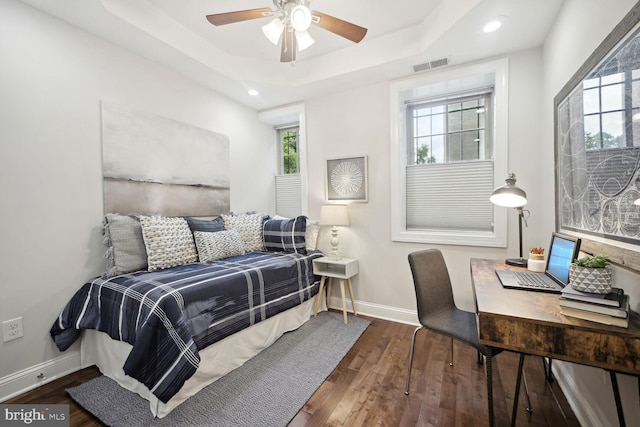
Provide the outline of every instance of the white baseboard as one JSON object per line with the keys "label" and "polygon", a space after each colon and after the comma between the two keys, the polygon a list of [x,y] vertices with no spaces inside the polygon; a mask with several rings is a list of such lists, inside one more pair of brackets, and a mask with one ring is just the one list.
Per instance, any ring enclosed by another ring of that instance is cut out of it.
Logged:
{"label": "white baseboard", "polygon": [[[419,323],[416,311],[381,305],[359,301],[355,301],[358,314],[406,324],[418,326]],[[341,297],[331,296],[329,303],[329,307],[336,310],[342,310],[342,301]],[[353,313],[353,308],[351,302],[348,298],[346,302],[347,311]]]}
{"label": "white baseboard", "polygon": [[0,379],[0,403],[26,392],[81,369],[81,360],[79,351],[73,351],[64,355],[11,374]]}
{"label": "white baseboard", "polygon": [[599,405],[594,405],[593,402],[586,398],[575,382],[573,376],[567,371],[566,366],[562,361],[553,360],[553,372],[554,378],[558,383],[570,406],[581,426],[586,427],[600,427],[613,426],[617,425],[617,420],[613,423],[603,414],[598,409]]}

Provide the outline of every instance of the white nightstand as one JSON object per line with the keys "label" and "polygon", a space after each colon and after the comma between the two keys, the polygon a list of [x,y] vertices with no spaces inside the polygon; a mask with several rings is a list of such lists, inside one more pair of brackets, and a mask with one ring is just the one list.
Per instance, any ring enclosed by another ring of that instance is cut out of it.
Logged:
{"label": "white nightstand", "polygon": [[353,294],[351,281],[351,277],[355,276],[358,272],[358,260],[349,258],[342,258],[338,260],[334,260],[327,257],[323,257],[313,260],[313,268],[314,274],[321,276],[320,287],[315,307],[314,316],[316,316],[319,309],[320,303],[324,293],[324,286],[328,277],[327,291],[328,289],[327,300],[331,294],[332,278],[340,279],[340,286],[341,292],[344,321],[347,325],[347,315],[344,282],[347,281],[349,293],[352,305],[354,315],[357,315]]}

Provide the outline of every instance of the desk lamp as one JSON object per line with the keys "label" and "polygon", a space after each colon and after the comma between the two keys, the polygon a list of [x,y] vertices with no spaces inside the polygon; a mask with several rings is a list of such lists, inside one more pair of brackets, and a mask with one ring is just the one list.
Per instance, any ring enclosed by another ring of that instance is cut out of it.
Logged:
{"label": "desk lamp", "polygon": [[332,204],[330,205],[324,205],[321,207],[320,218],[320,225],[327,225],[331,226],[331,245],[332,249],[329,258],[333,260],[341,260],[341,255],[339,251],[338,226],[349,226],[349,220],[347,205]]}
{"label": "desk lamp", "polygon": [[526,194],[524,190],[515,185],[516,181],[516,176],[514,173],[510,173],[505,185],[494,189],[490,197],[490,201],[497,206],[512,207],[517,210],[519,218],[519,258],[512,258],[504,260],[506,264],[524,267],[527,267],[527,259],[523,258],[522,235],[522,225],[524,220],[526,226],[526,220],[524,217],[524,212],[523,207],[527,202]]}

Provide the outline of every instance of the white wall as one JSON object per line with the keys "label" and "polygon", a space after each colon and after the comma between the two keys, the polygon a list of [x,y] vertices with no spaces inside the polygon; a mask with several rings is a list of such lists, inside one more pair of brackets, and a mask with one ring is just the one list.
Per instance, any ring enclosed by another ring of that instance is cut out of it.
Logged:
{"label": "white wall", "polygon": [[[542,139],[545,143],[542,149],[544,165],[553,164],[554,159],[553,146],[554,137],[553,116],[553,99],[588,57],[635,4],[636,0],[618,0],[605,2],[600,0],[567,0],[564,5],[544,45],[544,101],[542,115]],[[563,388],[583,426],[618,426],[609,375],[603,370],[568,363],[554,362]],[[618,374],[619,383],[627,425],[640,418],[640,409],[638,405],[638,389],[637,380],[633,377]],[[635,311],[639,309],[640,289],[640,276],[627,271],[617,270],[613,272],[616,285],[624,288],[630,294]],[[541,191],[540,195],[546,205],[553,206],[554,202],[553,174],[549,173],[540,177]],[[554,214],[552,210],[544,210],[544,229],[554,229]]]}
{"label": "white wall", "polygon": [[[193,83],[175,73],[12,0],[0,0],[0,166],[0,193],[2,197],[0,213],[0,320],[23,317],[25,338],[0,344],[0,399],[9,376],[24,376],[20,371],[62,356],[47,333],[68,299],[88,279],[103,272],[104,266],[101,224],[103,213],[101,163],[100,100],[108,100],[228,135],[230,139],[231,167],[231,207],[235,212],[252,209],[270,211],[274,208],[273,177],[276,170],[276,146],[273,128],[257,120],[257,113]],[[26,376],[35,380],[35,372]]]}
{"label": "white wall", "polygon": [[[272,128],[258,121],[256,113],[148,61],[12,0],[0,0],[0,193],[2,197],[0,217],[0,320],[23,316],[25,338],[0,345],[0,393],[2,397],[2,379],[60,356],[47,334],[51,324],[72,293],[89,277],[101,273],[104,263],[100,232],[102,205],[100,125],[99,103],[103,98],[229,135],[231,143],[232,210],[239,211],[254,209],[272,211],[276,150]],[[341,231],[342,252],[360,260],[360,273],[353,282],[358,308],[365,313],[417,323],[413,288],[406,254],[429,246],[391,242],[389,171],[389,82],[385,82],[306,101],[309,180],[309,215],[317,218],[324,199],[325,163],[327,159],[363,155],[369,156],[369,203],[350,205],[352,226]],[[524,247],[545,246],[554,227],[553,142],[552,98],[633,4],[633,0],[567,0],[544,48],[510,54],[509,113],[509,170],[517,173],[519,185],[529,193],[531,217],[524,234]],[[557,363],[565,383],[580,412],[596,420],[581,419],[583,425],[615,425],[615,412],[607,379],[598,370]],[[517,216],[509,213],[509,249],[500,249],[454,246],[440,246],[450,267],[457,303],[468,311],[474,309],[468,267],[470,257],[503,258],[517,254]],[[638,419],[636,382],[620,377],[628,420]],[[637,302],[640,291],[632,287],[635,275],[617,273]],[[321,249],[328,249],[327,232],[322,230]]]}
{"label": "white wall", "polygon": [[[390,106],[389,83],[385,82],[340,93],[307,100],[307,116],[309,152],[309,183],[316,183],[310,190],[310,216],[318,215],[324,198],[325,163],[327,159],[364,155],[368,155],[369,202],[350,204],[351,227],[341,229],[341,247],[344,255],[359,259],[360,273],[353,280],[357,303],[362,312],[398,320],[417,323],[415,295],[407,258],[410,252],[435,246],[395,242],[391,242],[390,213],[390,137],[389,110]],[[509,170],[517,172],[519,185],[534,194],[540,168],[529,167],[540,156],[539,143],[539,123],[541,100],[541,49],[536,49],[509,55],[509,141],[510,145]],[[517,215],[514,210],[509,216],[509,250],[502,249],[456,246],[439,246],[450,268],[456,301],[463,309],[474,310],[469,269],[470,257],[502,258],[518,255]],[[539,206],[533,201],[529,207],[532,216],[525,234],[525,245],[547,246],[549,235],[539,238]],[[327,230],[323,230],[320,243],[323,249],[328,249]],[[547,173],[552,174],[554,164],[549,164]]]}

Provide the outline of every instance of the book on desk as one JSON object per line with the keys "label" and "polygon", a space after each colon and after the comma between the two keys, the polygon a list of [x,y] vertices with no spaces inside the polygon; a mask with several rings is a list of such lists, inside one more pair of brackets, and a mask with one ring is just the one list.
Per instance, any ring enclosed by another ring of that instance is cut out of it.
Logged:
{"label": "book on desk", "polygon": [[628,327],[630,306],[629,297],[620,288],[612,288],[611,292],[607,294],[599,294],[577,291],[568,284],[562,292],[560,300],[561,314],[604,324],[623,327]]}

